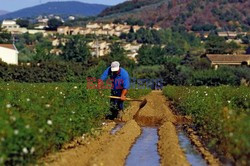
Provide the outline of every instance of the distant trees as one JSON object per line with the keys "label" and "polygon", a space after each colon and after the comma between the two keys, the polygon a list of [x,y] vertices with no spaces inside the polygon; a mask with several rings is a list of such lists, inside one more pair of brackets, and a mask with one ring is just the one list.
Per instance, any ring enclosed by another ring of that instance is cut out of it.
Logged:
{"label": "distant trees", "polygon": [[1,34],[0,32],[0,41],[1,45],[3,43],[9,44],[7,43],[12,43],[12,37],[10,33],[5,31],[4,30]]}
{"label": "distant trees", "polygon": [[206,24],[202,25],[196,24],[192,26],[191,29],[193,31],[209,31],[216,30],[216,26],[211,24]]}
{"label": "distant trees", "polygon": [[81,62],[86,64],[88,60],[91,56],[89,48],[87,47],[87,43],[84,37],[78,36],[75,36],[71,37],[63,48],[63,54],[61,55],[64,60],[66,61]]}
{"label": "distant trees", "polygon": [[28,21],[30,20],[22,19],[17,19],[16,22],[19,26],[20,24],[20,27],[25,27],[25,28],[29,27],[30,22]]}
{"label": "distant trees", "polygon": [[140,49],[138,53],[137,58],[136,56],[139,65],[158,65],[163,64],[164,60],[165,51],[159,46],[153,46],[147,45],[143,45]]}
{"label": "distant trees", "polygon": [[210,35],[207,40],[205,44],[205,46],[207,53],[216,54],[235,53],[234,52],[240,48],[237,43],[233,42],[227,43],[225,39],[222,37],[221,37],[214,35]]}
{"label": "distant trees", "polygon": [[48,23],[49,29],[54,30],[56,30],[58,27],[63,25],[62,21],[54,18],[53,18],[49,20]]}

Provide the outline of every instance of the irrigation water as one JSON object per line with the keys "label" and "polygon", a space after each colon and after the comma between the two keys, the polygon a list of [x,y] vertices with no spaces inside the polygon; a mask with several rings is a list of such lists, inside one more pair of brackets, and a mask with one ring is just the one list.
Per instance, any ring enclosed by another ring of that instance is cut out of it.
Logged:
{"label": "irrigation water", "polygon": [[157,147],[158,137],[157,132],[157,128],[149,127],[142,127],[142,133],[140,137],[138,138],[136,142],[133,146],[127,158],[126,162],[126,166],[159,166],[160,164],[160,157],[158,153]]}

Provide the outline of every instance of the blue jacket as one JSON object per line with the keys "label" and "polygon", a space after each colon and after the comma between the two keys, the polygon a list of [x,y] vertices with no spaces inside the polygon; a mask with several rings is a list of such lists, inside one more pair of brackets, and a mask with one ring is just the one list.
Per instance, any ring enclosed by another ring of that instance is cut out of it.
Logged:
{"label": "blue jacket", "polygon": [[113,75],[111,71],[111,67],[108,67],[104,72],[101,77],[101,80],[105,81],[108,77],[112,80],[113,88],[111,89],[116,90],[125,89],[129,89],[130,83],[130,78],[128,73],[125,69],[121,68],[120,69],[119,73],[114,75]]}

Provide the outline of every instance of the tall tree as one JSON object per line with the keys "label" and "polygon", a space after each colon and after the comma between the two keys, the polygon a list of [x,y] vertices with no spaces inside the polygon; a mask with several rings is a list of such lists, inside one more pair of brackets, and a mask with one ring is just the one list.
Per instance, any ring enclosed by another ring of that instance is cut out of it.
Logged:
{"label": "tall tree", "polygon": [[48,23],[49,29],[54,30],[56,30],[58,27],[63,25],[62,21],[54,18],[53,18],[49,20]]}
{"label": "tall tree", "polygon": [[91,55],[89,48],[87,46],[87,42],[85,38],[80,36],[74,36],[69,39],[69,40],[66,44],[64,48],[63,47],[63,52],[62,56],[64,60],[69,61],[80,62],[87,63],[88,59],[92,56]]}

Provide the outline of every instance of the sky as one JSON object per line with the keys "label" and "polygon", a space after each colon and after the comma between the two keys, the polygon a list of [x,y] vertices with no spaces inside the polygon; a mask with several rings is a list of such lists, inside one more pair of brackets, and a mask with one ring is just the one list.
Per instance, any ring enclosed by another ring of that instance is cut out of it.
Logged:
{"label": "sky", "polygon": [[[3,10],[11,12],[14,11],[28,7],[34,6],[43,3],[55,1],[71,1],[69,0],[0,0],[0,10]],[[88,3],[104,4],[109,5],[114,5],[126,1],[124,0],[74,0],[77,1]]]}

